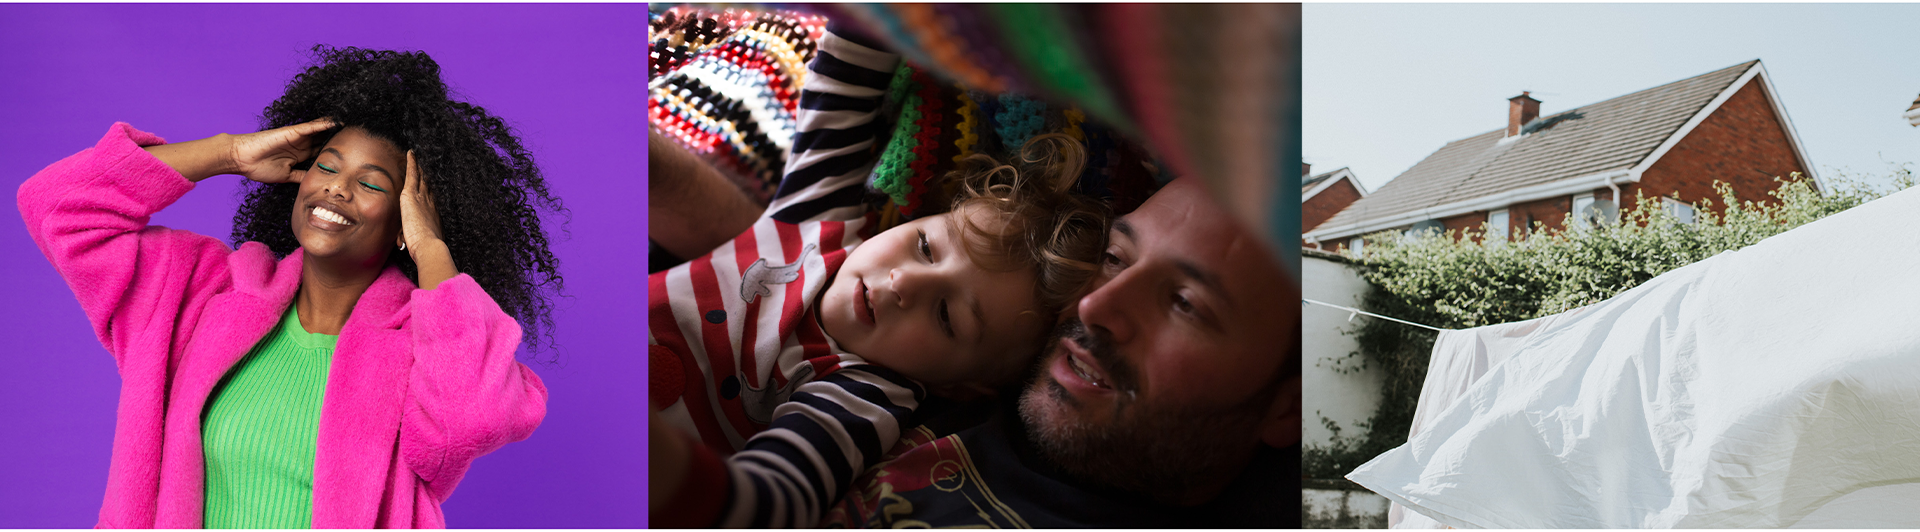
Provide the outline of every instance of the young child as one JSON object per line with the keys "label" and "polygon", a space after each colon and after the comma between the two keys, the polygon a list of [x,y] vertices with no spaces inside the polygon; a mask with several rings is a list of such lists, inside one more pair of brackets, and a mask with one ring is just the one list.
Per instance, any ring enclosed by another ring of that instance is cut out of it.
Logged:
{"label": "young child", "polygon": [[800,98],[799,129],[784,178],[772,204],[751,229],[708,255],[649,277],[650,379],[658,413],[654,446],[688,447],[659,428],[670,426],[701,444],[676,456],[692,455],[692,464],[654,464],[686,469],[670,515],[656,515],[655,526],[813,526],[822,510],[843,494],[852,478],[895,443],[929,387],[939,390],[991,389],[1022,377],[1058,314],[1096,274],[1108,218],[1103,207],[1067,192],[1085,164],[1079,143],[1059,134],[1036,137],[1022,151],[1018,168],[975,155],[946,177],[961,184],[962,192],[948,213],[919,218],[863,239],[872,219],[862,201],[882,122],[876,120],[897,57],[827,33]]}

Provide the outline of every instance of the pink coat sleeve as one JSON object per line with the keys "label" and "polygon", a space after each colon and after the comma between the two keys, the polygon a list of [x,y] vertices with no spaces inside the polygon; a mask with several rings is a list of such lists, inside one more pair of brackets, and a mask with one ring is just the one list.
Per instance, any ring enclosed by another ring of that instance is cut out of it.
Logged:
{"label": "pink coat sleeve", "polygon": [[18,190],[18,205],[31,238],[74,292],[97,335],[124,372],[129,353],[169,353],[168,345],[183,345],[194,324],[182,322],[198,318],[197,309],[229,283],[227,257],[231,252],[221,240],[189,232],[147,225],[151,216],[195,187],[193,183],[141,148],[164,143],[163,139],[117,122],[95,146],[53,164],[28,179]]}
{"label": "pink coat sleeve", "polygon": [[521,339],[521,329],[469,275],[461,274],[430,290],[415,290],[412,296],[411,325],[415,358],[409,377],[409,402],[403,415],[400,450],[408,466],[427,484],[434,499],[444,501],[475,459],[505,445],[528,438],[544,418],[547,392],[537,374],[514,358]]}

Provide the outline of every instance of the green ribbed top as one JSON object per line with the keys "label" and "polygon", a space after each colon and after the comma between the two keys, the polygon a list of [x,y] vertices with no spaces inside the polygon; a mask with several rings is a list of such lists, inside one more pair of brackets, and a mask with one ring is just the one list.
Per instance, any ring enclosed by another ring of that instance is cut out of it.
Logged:
{"label": "green ribbed top", "polygon": [[312,528],[314,470],[318,429],[330,363],[338,336],[305,332],[291,304],[280,323],[229,371],[214,391],[202,416],[202,443],[206,467],[204,527],[209,528]]}

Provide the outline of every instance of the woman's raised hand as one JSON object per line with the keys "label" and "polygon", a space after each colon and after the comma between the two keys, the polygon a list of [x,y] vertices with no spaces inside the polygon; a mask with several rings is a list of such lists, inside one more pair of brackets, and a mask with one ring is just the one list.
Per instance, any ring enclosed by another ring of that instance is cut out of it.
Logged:
{"label": "woman's raised hand", "polygon": [[408,249],[415,249],[441,239],[441,226],[427,182],[427,178],[417,164],[413,151],[409,150],[406,155],[406,172],[400,198],[400,206],[402,229],[402,243]]}
{"label": "woman's raised hand", "polygon": [[310,157],[322,147],[314,145],[313,135],[336,126],[331,119],[323,118],[310,122],[242,135],[221,134],[211,137],[185,142],[145,146],[145,150],[175,170],[185,179],[197,182],[216,175],[239,174],[263,183],[297,182],[300,176],[292,171],[292,166]]}
{"label": "woman's raised hand", "polygon": [[419,286],[424,289],[433,289],[440,283],[458,274],[449,250],[442,238],[441,225],[428,183],[429,179],[416,162],[414,152],[409,149],[407,153],[406,172],[400,196],[401,232],[399,244],[413,258],[417,268]]}
{"label": "woman's raised hand", "polygon": [[231,142],[233,171],[257,182],[268,183],[299,182],[300,175],[293,171],[292,166],[311,157],[322,147],[315,145],[313,136],[335,126],[331,119],[323,118],[315,121],[258,132],[234,136]]}

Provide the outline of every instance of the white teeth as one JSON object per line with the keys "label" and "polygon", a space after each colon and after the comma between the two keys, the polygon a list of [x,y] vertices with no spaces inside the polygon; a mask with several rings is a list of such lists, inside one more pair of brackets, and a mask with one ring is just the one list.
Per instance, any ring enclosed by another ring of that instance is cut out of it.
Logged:
{"label": "white teeth", "polygon": [[1107,386],[1099,379],[1094,376],[1099,375],[1098,371],[1082,362],[1079,357],[1068,355],[1070,366],[1080,377],[1097,386],[1103,388]]}
{"label": "white teeth", "polygon": [[865,295],[866,309],[870,318],[878,319],[874,312],[874,308],[871,295],[870,290],[866,290],[864,294]]}
{"label": "white teeth", "polygon": [[341,215],[325,208],[316,206],[313,210],[313,214],[320,219],[337,224],[350,226],[354,224]]}

